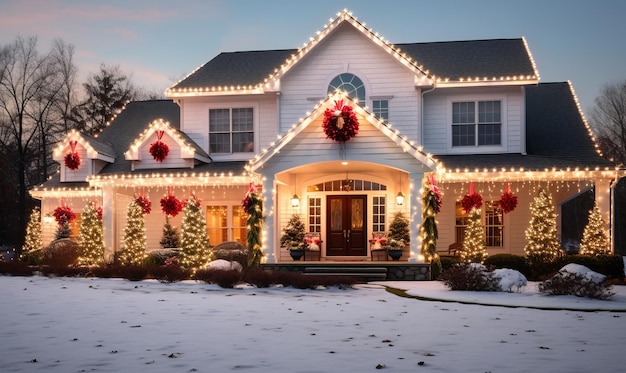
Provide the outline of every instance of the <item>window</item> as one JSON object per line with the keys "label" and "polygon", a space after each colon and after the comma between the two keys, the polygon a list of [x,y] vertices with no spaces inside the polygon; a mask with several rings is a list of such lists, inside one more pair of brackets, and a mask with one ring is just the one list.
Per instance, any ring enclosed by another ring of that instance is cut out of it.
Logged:
{"label": "window", "polygon": [[387,100],[373,100],[372,103],[373,109],[373,113],[379,118],[385,121],[388,121],[389,117],[389,101]]}
{"label": "window", "polygon": [[358,99],[359,103],[364,103],[366,95],[365,92],[365,88],[361,79],[354,75],[349,73],[343,73],[334,78],[330,83],[328,89],[327,93],[333,93],[337,90],[341,90],[347,93],[350,98],[354,100]]}
{"label": "window", "polygon": [[207,227],[207,232],[210,240],[210,244],[214,246],[220,243],[230,241],[235,241],[247,246],[246,227],[247,216],[240,204],[228,206],[208,206],[206,215]]}
{"label": "window", "polygon": [[230,109],[209,109],[209,149],[210,153],[226,153],[224,154],[247,152],[254,152],[253,112],[253,108],[234,108]]}
{"label": "window", "polygon": [[385,232],[386,216],[386,196],[374,196],[373,199],[372,213],[372,217],[373,223],[372,232]]}
{"label": "window", "polygon": [[308,215],[309,227],[308,232],[321,232],[321,197],[312,197],[308,199]]}
{"label": "window", "polygon": [[501,145],[501,101],[478,101],[476,102],[454,102],[452,109],[452,146],[476,146]]}
{"label": "window", "polygon": [[[483,205],[484,207],[485,221],[484,225],[485,227],[486,247],[503,247],[503,233],[504,229],[503,220],[503,214],[498,201],[485,201]],[[456,202],[456,209],[455,236],[455,242],[463,242],[469,218],[469,214],[466,213],[462,207],[460,202]]]}

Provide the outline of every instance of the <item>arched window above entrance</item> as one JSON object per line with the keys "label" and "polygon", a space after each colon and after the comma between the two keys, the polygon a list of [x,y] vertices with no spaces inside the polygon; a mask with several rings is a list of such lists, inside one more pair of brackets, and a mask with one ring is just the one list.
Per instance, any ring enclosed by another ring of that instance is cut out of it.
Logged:
{"label": "arched window above entrance", "polygon": [[365,180],[344,179],[342,180],[337,180],[329,181],[313,185],[309,185],[307,188],[307,192],[323,192],[330,191],[334,192],[339,191],[386,191],[387,187],[386,185]]}
{"label": "arched window above entrance", "polygon": [[330,83],[328,89],[328,93],[332,93],[337,90],[341,90],[347,93],[347,94],[352,100],[358,99],[359,103],[364,104],[366,95],[365,87],[361,79],[355,75],[350,73],[342,73],[334,78]]}

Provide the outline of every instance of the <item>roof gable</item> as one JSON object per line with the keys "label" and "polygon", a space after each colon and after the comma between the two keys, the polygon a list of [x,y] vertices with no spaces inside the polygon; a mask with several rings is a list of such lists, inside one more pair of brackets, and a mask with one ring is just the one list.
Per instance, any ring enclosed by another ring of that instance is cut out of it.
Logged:
{"label": "roof gable", "polygon": [[60,143],[59,142],[53,152],[53,159],[56,161],[61,163],[67,152],[72,151],[71,147],[79,145],[84,148],[89,159],[97,159],[112,163],[115,159],[115,153],[111,145],[96,139],[90,136],[82,134],[75,130],[71,130]]}

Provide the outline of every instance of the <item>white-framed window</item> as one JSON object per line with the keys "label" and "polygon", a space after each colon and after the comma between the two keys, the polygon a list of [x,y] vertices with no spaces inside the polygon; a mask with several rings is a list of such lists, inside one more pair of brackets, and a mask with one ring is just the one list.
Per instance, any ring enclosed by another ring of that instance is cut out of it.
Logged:
{"label": "white-framed window", "polygon": [[357,76],[353,74],[349,73],[343,73],[333,78],[329,85],[327,92],[330,93],[334,93],[337,89],[346,92],[349,97],[353,99],[357,99],[362,106],[365,101],[366,93],[364,84],[362,80]]}
{"label": "white-framed window", "polygon": [[209,152],[213,154],[216,153],[226,154],[254,152],[254,127],[253,108],[217,108],[215,109],[209,109]]}
{"label": "white-framed window", "polygon": [[473,146],[487,146],[496,145],[498,146],[502,144],[502,104],[500,100],[490,100],[486,101],[461,101],[452,103],[452,147]]}
{"label": "white-framed window", "polygon": [[322,219],[321,210],[322,209],[321,205],[322,197],[308,197],[308,232],[317,232],[317,233],[321,232],[322,223]]}
{"label": "white-framed window", "polygon": [[226,204],[222,205],[209,205],[206,209],[206,215],[207,231],[211,245],[215,246],[220,243],[231,241],[239,242],[245,246],[247,245],[247,229],[246,227],[247,215],[240,204]]}
{"label": "white-framed window", "polygon": [[372,205],[372,232],[385,232],[386,228],[386,196],[373,196]]}
{"label": "white-framed window", "polygon": [[[484,213],[484,225],[486,242],[485,243],[487,247],[503,247],[504,243],[504,229],[503,212],[499,205],[499,201],[484,201],[483,206],[482,213]],[[460,202],[456,202],[455,211],[455,242],[463,243],[466,229],[468,224],[469,216],[464,210]]]}
{"label": "white-framed window", "polygon": [[373,113],[379,118],[385,121],[389,121],[389,102],[388,100],[384,100],[380,99],[382,100],[374,100],[372,101],[372,105]]}

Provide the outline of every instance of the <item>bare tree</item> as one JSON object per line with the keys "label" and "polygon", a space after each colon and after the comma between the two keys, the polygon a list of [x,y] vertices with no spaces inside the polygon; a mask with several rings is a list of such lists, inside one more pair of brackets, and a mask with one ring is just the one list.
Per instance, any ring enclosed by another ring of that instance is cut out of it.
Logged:
{"label": "bare tree", "polygon": [[122,73],[118,66],[111,67],[101,64],[99,73],[91,75],[83,85],[86,91],[87,99],[82,105],[88,125],[87,130],[92,134],[96,134],[102,131],[110,120],[130,101],[137,97],[137,90],[132,84],[129,76]]}
{"label": "bare tree", "polygon": [[595,99],[595,106],[592,110],[590,116],[591,125],[595,129],[599,143],[601,149],[607,158],[611,159],[620,164],[626,164],[626,81],[619,83],[606,85],[603,89],[600,96]]}

